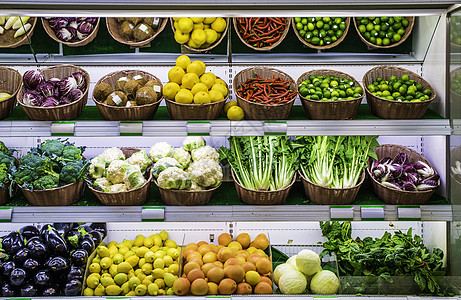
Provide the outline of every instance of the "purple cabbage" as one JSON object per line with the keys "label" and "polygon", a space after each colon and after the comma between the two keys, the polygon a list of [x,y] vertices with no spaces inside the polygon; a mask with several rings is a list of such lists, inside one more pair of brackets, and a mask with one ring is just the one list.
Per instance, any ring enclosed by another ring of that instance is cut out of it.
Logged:
{"label": "purple cabbage", "polygon": [[72,33],[67,29],[65,28],[60,28],[56,33],[57,38],[62,41],[67,42],[71,41],[71,40],[73,37]]}
{"label": "purple cabbage", "polygon": [[42,103],[44,98],[43,97],[38,91],[34,90],[26,90],[23,95],[21,100],[25,105],[32,106],[40,106]]}
{"label": "purple cabbage", "polygon": [[403,166],[403,171],[406,173],[414,173],[416,172],[416,168],[415,170],[414,165],[410,164],[406,165]]}
{"label": "purple cabbage", "polygon": [[38,86],[38,90],[46,99],[46,97],[50,97],[55,96],[55,89],[53,84],[47,82],[43,82]]}
{"label": "purple cabbage", "polygon": [[88,34],[84,34],[78,31],[76,31],[77,38],[80,40],[83,40],[87,38],[88,36]]}
{"label": "purple cabbage", "polygon": [[54,18],[49,19],[49,23],[50,27],[52,27],[55,31],[55,32],[60,29],[68,26],[68,20],[65,18],[56,17]]}
{"label": "purple cabbage", "polygon": [[417,173],[405,173],[404,175],[399,178],[404,182],[418,183],[419,179],[417,175]]}
{"label": "purple cabbage", "polygon": [[403,167],[401,165],[393,163],[387,166],[389,170],[390,171],[391,171],[394,178],[399,178],[403,173]]}
{"label": "purple cabbage", "polygon": [[55,87],[57,83],[58,82],[61,80],[59,78],[53,77],[54,78],[50,78],[47,82],[53,84]]}
{"label": "purple cabbage", "polygon": [[378,164],[373,170],[372,168],[373,175],[374,173],[375,178],[379,179],[385,174],[387,170],[385,165],[381,164]]}
{"label": "purple cabbage", "polygon": [[72,90],[76,89],[77,87],[77,82],[75,78],[71,76],[70,76],[61,80],[58,84],[59,91],[62,96],[66,95]]}
{"label": "purple cabbage", "polygon": [[414,166],[419,174],[424,178],[426,178],[435,174],[434,170],[429,165],[422,161],[419,161],[415,163]]}
{"label": "purple cabbage", "polygon": [[71,91],[70,91],[67,96],[70,102],[74,102],[82,98],[84,94],[83,93],[80,89],[75,89]]}
{"label": "purple cabbage", "polygon": [[68,17],[64,18],[70,23],[73,22],[77,22],[79,18],[75,17]]}
{"label": "purple cabbage", "polygon": [[26,87],[30,89],[36,89],[38,85],[44,81],[44,77],[43,76],[39,71],[35,70],[29,70],[25,72],[23,76],[23,82]]}
{"label": "purple cabbage", "polygon": [[43,107],[54,107],[58,105],[59,103],[59,102],[56,98],[52,97],[49,97],[45,98],[41,105]]}

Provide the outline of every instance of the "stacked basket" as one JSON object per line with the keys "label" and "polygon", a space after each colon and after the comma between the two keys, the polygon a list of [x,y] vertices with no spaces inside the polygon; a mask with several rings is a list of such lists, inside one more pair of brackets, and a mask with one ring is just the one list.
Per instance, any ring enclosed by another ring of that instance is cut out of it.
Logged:
{"label": "stacked basket", "polygon": [[151,42],[163,31],[167,24],[168,18],[161,18],[161,22],[153,35],[149,38],[143,41],[129,40],[122,34],[120,30],[120,26],[117,22],[115,18],[106,18],[106,23],[108,31],[112,38],[121,43],[128,45],[132,47],[142,47],[147,45]]}
{"label": "stacked basket", "polygon": [[156,180],[154,178],[154,182],[157,187],[159,191],[160,197],[163,202],[168,205],[177,206],[190,206],[205,205],[209,203],[212,198],[215,191],[220,187],[221,183],[217,186],[213,188],[205,190],[196,191],[184,190],[180,190],[164,189],[159,187]]}
{"label": "stacked basket", "polygon": [[0,120],[7,118],[11,114],[14,109],[16,105],[16,96],[20,89],[22,81],[22,77],[18,71],[11,68],[4,67],[0,67],[0,78],[3,78],[0,81],[0,92],[6,92],[10,94],[10,97],[0,102]]}
{"label": "stacked basket", "polygon": [[343,30],[343,35],[334,42],[328,45],[322,45],[324,46],[316,45],[312,44],[306,41],[299,33],[299,32],[296,27],[296,23],[292,21],[292,26],[295,33],[298,39],[305,45],[310,48],[316,49],[319,50],[323,50],[330,49],[339,45],[345,38],[348,32],[350,25],[350,17],[347,17],[345,23],[346,21],[346,27],[344,31]]}
{"label": "stacked basket", "polygon": [[79,181],[60,187],[51,189],[43,190],[36,190],[32,191],[21,187],[22,192],[30,204],[34,206],[67,206],[75,203],[82,197],[84,190],[85,185],[83,181]]}

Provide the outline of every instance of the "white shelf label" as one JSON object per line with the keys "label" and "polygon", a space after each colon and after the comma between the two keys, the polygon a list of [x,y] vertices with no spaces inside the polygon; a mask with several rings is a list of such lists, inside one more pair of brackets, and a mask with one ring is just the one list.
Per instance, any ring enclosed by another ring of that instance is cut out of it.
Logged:
{"label": "white shelf label", "polygon": [[164,207],[144,206],[143,208],[142,206],[141,217],[143,222],[160,222],[164,221]]}
{"label": "white shelf label", "polygon": [[12,207],[0,207],[0,222],[11,222],[12,216],[12,211],[13,211]]}
{"label": "white shelf label", "polygon": [[331,206],[330,209],[330,219],[333,220],[338,220],[345,221],[353,220],[353,215],[354,211],[353,206]]}
{"label": "white shelf label", "polygon": [[285,121],[264,121],[264,134],[267,135],[286,135],[287,131],[287,122]]}
{"label": "white shelf label", "polygon": [[375,221],[384,220],[384,207],[382,206],[361,206],[361,219],[364,220]]}
{"label": "white shelf label", "polygon": [[397,207],[398,213],[398,219],[400,220],[413,221],[417,221],[421,220],[421,210],[420,206],[399,206]]}
{"label": "white shelf label", "polygon": [[211,122],[209,121],[188,121],[187,126],[187,134],[190,136],[209,136],[211,131]]}
{"label": "white shelf label", "polygon": [[57,122],[52,122],[51,127],[51,135],[54,136],[74,136],[75,122],[73,121],[55,121]]}
{"label": "white shelf label", "polygon": [[121,122],[120,123],[120,135],[123,136],[141,136],[143,132],[143,122],[139,121],[131,121],[133,122],[127,121],[123,121]]}

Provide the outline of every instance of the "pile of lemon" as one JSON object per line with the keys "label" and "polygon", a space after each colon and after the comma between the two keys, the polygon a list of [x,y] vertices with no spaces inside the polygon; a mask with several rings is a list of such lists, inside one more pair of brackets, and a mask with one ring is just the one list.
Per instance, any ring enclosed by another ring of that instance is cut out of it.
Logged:
{"label": "pile of lemon", "polygon": [[221,17],[173,17],[175,30],[174,39],[180,44],[187,44],[189,47],[198,49],[201,48],[207,48],[219,39],[227,27],[227,23],[225,19]]}
{"label": "pile of lemon", "polygon": [[226,84],[222,79],[218,78],[211,72],[205,73],[206,67],[204,63],[198,60],[191,62],[190,58],[186,55],[181,55],[176,59],[176,64],[168,73],[169,82],[163,87],[163,95],[168,99],[183,104],[205,104],[224,100],[227,96],[229,91]]}

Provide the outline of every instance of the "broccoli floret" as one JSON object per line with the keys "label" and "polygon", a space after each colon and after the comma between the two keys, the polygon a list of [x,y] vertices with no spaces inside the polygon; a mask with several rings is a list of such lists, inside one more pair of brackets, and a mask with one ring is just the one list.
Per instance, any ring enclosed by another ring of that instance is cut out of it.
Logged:
{"label": "broccoli floret", "polygon": [[72,145],[68,145],[64,147],[62,155],[62,158],[68,160],[72,160],[72,161],[76,160],[80,160],[83,158],[82,155],[82,150],[79,148]]}
{"label": "broccoli floret", "polygon": [[0,188],[3,188],[5,183],[8,181],[8,174],[9,168],[3,163],[1,163],[0,166]]}
{"label": "broccoli floret", "polygon": [[15,161],[14,157],[8,155],[3,153],[4,152],[0,152],[0,164],[5,164],[8,168],[12,168],[10,167],[14,166]]}
{"label": "broccoli floret", "polygon": [[64,151],[65,145],[63,141],[57,140],[47,140],[41,144],[40,149],[42,152],[44,154],[51,157],[56,156],[62,156]]}
{"label": "broccoli floret", "polygon": [[46,175],[39,178],[33,182],[33,185],[34,189],[41,190],[56,188],[58,186],[59,180],[59,176],[60,175],[56,174],[58,176],[50,175]]}
{"label": "broccoli floret", "polygon": [[82,169],[86,166],[80,161],[74,161],[68,163],[62,168],[60,173],[59,176],[59,180],[64,183],[67,184],[73,183],[79,180],[82,173]]}
{"label": "broccoli floret", "polygon": [[29,188],[33,183],[35,186],[35,181],[45,176],[49,175],[56,178],[57,183],[59,180],[59,174],[54,171],[54,168],[58,166],[53,161],[48,158],[44,157],[34,154],[28,154],[21,159],[20,164],[18,171],[14,175],[14,181],[25,188]]}

